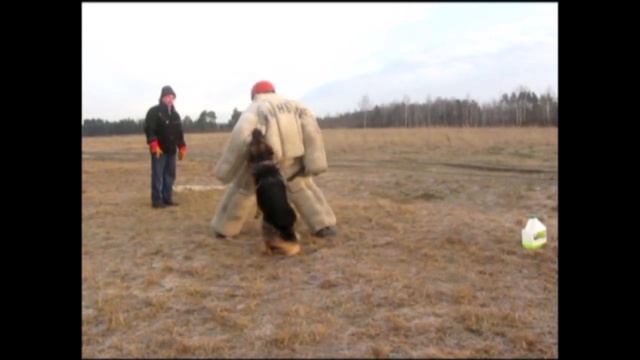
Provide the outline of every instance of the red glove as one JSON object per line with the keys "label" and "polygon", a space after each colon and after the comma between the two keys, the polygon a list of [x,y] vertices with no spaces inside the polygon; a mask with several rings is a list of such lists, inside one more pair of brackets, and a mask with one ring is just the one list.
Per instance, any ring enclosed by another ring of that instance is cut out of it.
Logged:
{"label": "red glove", "polygon": [[159,146],[158,142],[157,140],[153,140],[153,141],[149,143],[150,147],[150,151],[151,153],[156,155],[157,158],[159,158],[162,153],[163,153]]}
{"label": "red glove", "polygon": [[183,145],[179,147],[179,151],[178,158],[179,160],[183,160],[183,159],[187,152],[187,148],[186,145]]}

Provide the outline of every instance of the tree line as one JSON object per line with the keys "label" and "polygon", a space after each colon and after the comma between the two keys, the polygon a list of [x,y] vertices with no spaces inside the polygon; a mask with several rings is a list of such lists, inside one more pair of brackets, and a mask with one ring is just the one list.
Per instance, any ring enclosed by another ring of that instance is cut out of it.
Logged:
{"label": "tree line", "polygon": [[[82,136],[103,136],[116,135],[139,134],[144,133],[144,119],[140,119],[136,120],[129,118],[113,122],[98,118],[84,119],[82,125]],[[233,114],[227,123],[217,124],[217,116],[215,111],[203,110],[195,121],[189,116],[185,116],[182,120],[182,125],[184,133],[197,133],[223,131],[229,131],[237,121],[241,114],[241,112],[234,108]]]}
{"label": "tree line", "polygon": [[[558,100],[549,89],[544,94],[537,94],[523,85],[510,93],[504,93],[499,99],[480,104],[468,96],[464,99],[439,97],[432,99],[429,95],[423,102],[413,102],[406,94],[401,101],[372,106],[367,94],[357,103],[359,110],[318,118],[320,126],[324,128],[408,127],[452,126],[457,127],[520,126],[558,126]],[[82,125],[82,136],[95,136],[137,134],[144,133],[144,119],[125,119],[113,122],[99,119],[84,119]],[[187,133],[230,131],[239,119],[241,112],[235,107],[227,123],[218,124],[215,111],[203,110],[196,121],[187,116],[182,119],[183,131]]]}
{"label": "tree line", "polygon": [[402,100],[388,104],[372,106],[368,96],[364,95],[358,103],[358,110],[333,116],[326,116],[319,120],[322,128],[410,127],[445,126],[459,127],[510,126],[558,126],[558,100],[549,90],[539,95],[522,86],[509,94],[505,92],[499,99],[481,104],[467,96],[465,99],[438,97],[434,100],[429,96],[422,102],[412,102],[410,98],[405,95]]}

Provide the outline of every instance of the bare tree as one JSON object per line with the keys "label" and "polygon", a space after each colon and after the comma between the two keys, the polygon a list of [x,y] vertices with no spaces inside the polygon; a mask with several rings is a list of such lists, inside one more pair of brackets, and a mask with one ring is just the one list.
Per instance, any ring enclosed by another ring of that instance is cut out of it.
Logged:
{"label": "bare tree", "polygon": [[544,111],[544,125],[548,126],[551,122],[551,108],[553,100],[552,90],[550,86],[546,88],[546,93],[540,98]]}
{"label": "bare tree", "polygon": [[465,99],[463,103],[463,116],[464,126],[468,127],[469,125],[470,127],[470,95],[468,92]]}
{"label": "bare tree", "polygon": [[364,116],[363,127],[366,128],[367,126],[367,115],[368,109],[369,111],[371,107],[371,103],[369,98],[367,94],[365,94],[362,98],[358,104],[359,108],[363,112]]}
{"label": "bare tree", "polygon": [[517,102],[516,100],[516,120],[517,126],[521,126],[524,123],[526,123],[526,112],[530,105],[528,98],[529,89],[526,86],[522,85],[516,89]]}
{"label": "bare tree", "polygon": [[431,99],[431,95],[428,95],[427,98],[426,102],[427,106],[427,126],[430,127],[432,127],[431,126],[432,113],[433,103]]}
{"label": "bare tree", "polygon": [[408,127],[408,105],[410,101],[410,97],[409,96],[405,94],[403,97],[402,102],[404,106],[404,117],[405,127]]}

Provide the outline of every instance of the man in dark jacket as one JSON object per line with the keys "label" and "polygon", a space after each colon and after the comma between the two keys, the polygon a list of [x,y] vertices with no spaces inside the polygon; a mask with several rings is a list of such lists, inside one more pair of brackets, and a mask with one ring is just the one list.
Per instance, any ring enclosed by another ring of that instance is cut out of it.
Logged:
{"label": "man in dark jacket", "polygon": [[181,161],[186,154],[187,149],[183,133],[180,116],[173,106],[176,95],[171,86],[164,86],[161,91],[159,104],[150,108],[145,118],[145,131],[147,143],[150,147],[152,176],[151,181],[151,196],[153,208],[160,208],[177,205],[172,198],[172,190],[176,175],[176,153],[178,148],[178,157]]}

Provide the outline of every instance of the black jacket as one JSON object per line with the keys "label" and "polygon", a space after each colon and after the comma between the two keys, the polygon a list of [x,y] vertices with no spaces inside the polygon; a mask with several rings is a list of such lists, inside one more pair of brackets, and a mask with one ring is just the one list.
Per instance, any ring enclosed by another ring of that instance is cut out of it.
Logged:
{"label": "black jacket", "polygon": [[145,132],[148,145],[154,140],[158,140],[159,145],[163,153],[170,154],[175,154],[177,147],[185,146],[184,136],[180,116],[173,106],[170,115],[167,106],[161,102],[159,105],[151,107],[147,113],[145,120]]}

